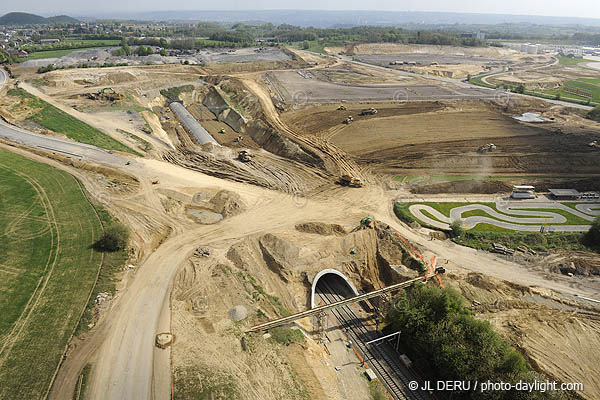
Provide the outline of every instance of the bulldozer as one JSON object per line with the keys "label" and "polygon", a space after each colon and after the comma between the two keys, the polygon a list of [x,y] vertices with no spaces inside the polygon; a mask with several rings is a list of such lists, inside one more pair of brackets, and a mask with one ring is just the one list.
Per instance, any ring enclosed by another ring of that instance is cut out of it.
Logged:
{"label": "bulldozer", "polygon": [[337,110],[347,110],[346,106],[342,105],[338,106]]}
{"label": "bulldozer", "polygon": [[239,151],[238,156],[238,160],[239,160],[245,163],[252,161],[252,159],[253,155],[247,151],[245,150],[241,150],[243,151]]}
{"label": "bulldozer", "polygon": [[354,120],[352,116],[350,114],[343,122],[343,123],[348,125],[349,124],[353,122]]}
{"label": "bulldozer", "polygon": [[479,147],[477,151],[479,153],[483,153],[492,152],[496,150],[496,145],[492,143],[489,143]]}
{"label": "bulldozer", "polygon": [[362,116],[373,115],[377,114],[378,110],[374,108],[370,107],[372,108],[366,109],[361,111],[360,115]]}
{"label": "bulldozer", "polygon": [[339,178],[339,179],[337,183],[342,186],[346,186],[355,188],[359,188],[364,186],[364,182],[361,179],[353,177],[349,175],[344,175]]}

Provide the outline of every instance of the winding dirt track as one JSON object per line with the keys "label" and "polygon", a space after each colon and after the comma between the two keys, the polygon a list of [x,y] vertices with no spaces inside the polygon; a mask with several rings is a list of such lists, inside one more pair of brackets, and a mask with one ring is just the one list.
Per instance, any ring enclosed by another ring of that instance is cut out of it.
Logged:
{"label": "winding dirt track", "polygon": [[[138,159],[128,168],[120,161],[112,166],[136,176],[142,184],[141,191],[133,197],[113,199],[110,208],[126,219],[129,212],[135,212],[152,218],[172,228],[170,237],[155,249],[147,249],[150,254],[138,267],[132,283],[114,301],[111,309],[86,340],[69,355],[56,379],[51,399],[71,398],[79,371],[94,357],[94,367],[86,395],[91,399],[155,399],[153,388],[154,367],[153,363],[154,341],[161,311],[166,300],[176,273],[196,247],[224,240],[233,240],[292,226],[299,222],[316,221],[335,223],[357,221],[365,215],[371,215],[395,229],[406,238],[426,250],[426,255],[434,255],[439,259],[447,259],[468,269],[527,286],[538,286],[571,295],[580,294],[594,298],[599,296],[600,290],[585,282],[575,283],[561,277],[549,280],[526,268],[491,255],[455,245],[450,242],[433,241],[401,224],[393,214],[392,201],[397,192],[383,190],[383,186],[373,185],[360,189],[335,188],[325,185],[299,201],[296,196],[217,178],[161,161]],[[162,189],[202,188],[223,189],[238,193],[249,207],[246,212],[213,225],[201,227],[173,219],[166,215],[157,193],[158,188],[149,184],[150,179],[160,179]],[[360,176],[360,169],[327,143],[310,143],[299,137],[281,121],[265,89],[255,82],[247,79],[243,81],[260,99],[268,118],[278,128],[309,146],[320,148],[329,155],[332,166],[338,165],[342,171]],[[73,168],[60,166],[79,177],[83,177],[83,181],[90,192],[97,193],[98,186]],[[155,393],[165,393],[162,389]]]}

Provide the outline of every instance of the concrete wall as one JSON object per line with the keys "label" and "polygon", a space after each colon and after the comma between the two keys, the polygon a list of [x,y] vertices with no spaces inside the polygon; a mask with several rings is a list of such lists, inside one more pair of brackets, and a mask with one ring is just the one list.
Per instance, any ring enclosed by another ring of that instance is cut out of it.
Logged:
{"label": "concrete wall", "polygon": [[336,275],[340,277],[345,281],[356,296],[360,295],[359,294],[353,283],[346,277],[340,272],[334,269],[326,269],[319,272],[313,279],[311,291],[311,309],[315,307],[315,292],[318,281],[321,277],[327,274],[332,274]]}

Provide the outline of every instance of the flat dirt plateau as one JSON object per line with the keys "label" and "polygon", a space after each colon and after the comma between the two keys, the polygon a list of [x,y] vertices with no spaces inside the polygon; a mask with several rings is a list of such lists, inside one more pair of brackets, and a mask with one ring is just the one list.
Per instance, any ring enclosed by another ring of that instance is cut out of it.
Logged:
{"label": "flat dirt plateau", "polygon": [[[561,106],[529,106],[517,105],[502,109],[483,102],[436,102],[380,103],[343,103],[347,110],[337,110],[338,105],[308,105],[285,112],[282,116],[286,123],[299,132],[324,138],[354,158],[359,164],[368,165],[384,173],[414,170],[467,174],[472,173],[513,173],[592,174],[600,172],[600,158],[597,150],[587,144],[599,138],[598,131],[578,117],[567,117]],[[511,117],[533,109],[548,120],[541,124],[522,123]],[[493,142],[498,148],[495,152],[483,154],[477,153],[478,146]],[[361,110],[374,106],[378,111],[377,115],[360,116]],[[355,121],[347,125],[341,122],[351,114]]]}

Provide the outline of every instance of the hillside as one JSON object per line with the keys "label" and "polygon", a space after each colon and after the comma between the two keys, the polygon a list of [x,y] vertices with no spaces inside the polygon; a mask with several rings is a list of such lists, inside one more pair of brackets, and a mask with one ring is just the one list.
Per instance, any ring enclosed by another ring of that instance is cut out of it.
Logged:
{"label": "hillside", "polygon": [[0,18],[0,26],[13,25],[24,25],[45,24],[68,23],[76,23],[79,21],[77,19],[64,15],[46,18],[38,15],[26,13],[18,12],[12,12],[4,15]]}
{"label": "hillside", "polygon": [[65,15],[58,15],[60,16],[55,16],[46,18],[46,23],[51,24],[72,24],[77,23],[80,21],[78,19]]}

